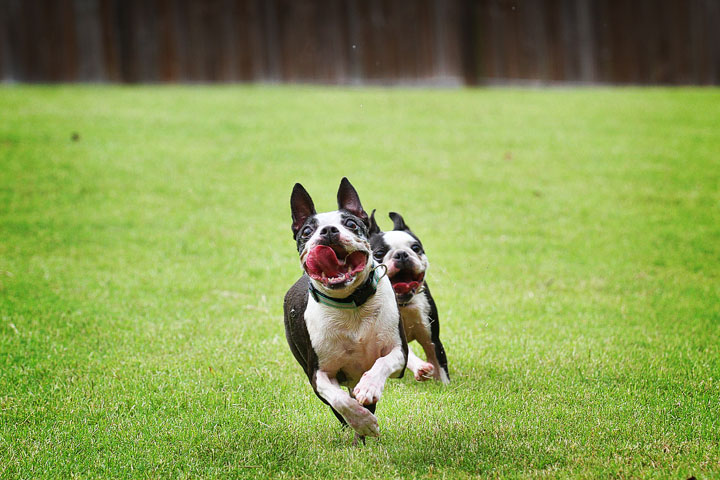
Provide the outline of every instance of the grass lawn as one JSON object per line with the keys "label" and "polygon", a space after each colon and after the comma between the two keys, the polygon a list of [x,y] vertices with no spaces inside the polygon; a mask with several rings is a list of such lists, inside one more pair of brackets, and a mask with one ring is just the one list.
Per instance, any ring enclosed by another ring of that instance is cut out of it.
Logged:
{"label": "grass lawn", "polygon": [[[307,477],[330,478],[596,477],[718,478],[720,470],[720,91],[711,89],[426,90],[263,87],[5,87],[0,89],[0,478],[76,477]],[[341,176],[349,176],[367,209],[378,208],[381,226],[390,227],[387,211],[398,210],[422,239],[432,263],[428,278],[438,305],[452,385],[418,384],[410,376],[389,382],[377,411],[382,435],[359,449],[315,395],[284,341],[281,297],[301,272],[290,230],[289,194],[296,180],[306,185],[320,211],[333,209]]]}

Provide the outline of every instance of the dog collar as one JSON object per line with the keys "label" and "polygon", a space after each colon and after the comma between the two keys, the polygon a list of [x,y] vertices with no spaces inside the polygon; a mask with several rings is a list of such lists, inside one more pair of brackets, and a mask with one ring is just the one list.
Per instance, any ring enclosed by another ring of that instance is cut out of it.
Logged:
{"label": "dog collar", "polygon": [[[364,284],[355,290],[350,296],[343,298],[338,298],[327,296],[315,288],[311,281],[309,285],[309,292],[316,302],[339,309],[354,309],[363,305],[370,297],[376,293],[378,283],[387,272],[387,267],[383,264],[374,266],[370,274]],[[383,273],[379,274],[380,267],[383,267]]]}

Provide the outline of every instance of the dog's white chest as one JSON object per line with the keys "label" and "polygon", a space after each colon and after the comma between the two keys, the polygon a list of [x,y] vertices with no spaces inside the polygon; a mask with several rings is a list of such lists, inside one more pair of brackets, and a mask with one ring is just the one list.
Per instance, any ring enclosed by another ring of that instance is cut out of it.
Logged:
{"label": "dog's white chest", "polygon": [[319,368],[333,377],[341,371],[348,386],[354,386],[359,380],[363,373],[370,369],[378,358],[388,354],[400,341],[398,334],[398,313],[394,304],[392,288],[387,280],[383,279],[378,286],[377,293],[360,308],[344,310],[317,303],[311,296],[304,315],[311,342],[317,356]]}
{"label": "dog's white chest", "polygon": [[431,333],[429,321],[430,305],[425,295],[419,294],[414,297],[410,304],[400,308],[400,312],[407,341],[407,343],[417,339],[420,343],[430,339]]}

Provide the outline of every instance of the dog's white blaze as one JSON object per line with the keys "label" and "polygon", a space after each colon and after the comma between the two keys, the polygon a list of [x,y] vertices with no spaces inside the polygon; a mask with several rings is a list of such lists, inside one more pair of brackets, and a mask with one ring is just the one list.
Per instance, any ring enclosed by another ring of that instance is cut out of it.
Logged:
{"label": "dog's white blaze", "polygon": [[318,222],[318,226],[323,226],[327,225],[334,224],[341,227],[341,222],[342,218],[339,211],[331,211],[333,212],[318,213],[315,217]]}
{"label": "dog's white blaze", "polygon": [[393,230],[384,233],[383,239],[390,249],[398,249],[408,247],[417,241],[412,236],[404,231]]}

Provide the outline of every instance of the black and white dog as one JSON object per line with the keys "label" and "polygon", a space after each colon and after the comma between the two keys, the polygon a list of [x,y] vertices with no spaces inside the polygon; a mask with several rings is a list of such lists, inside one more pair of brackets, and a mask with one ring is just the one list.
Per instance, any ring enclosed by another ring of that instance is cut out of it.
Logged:
{"label": "black and white dog", "polygon": [[405,223],[403,217],[399,214],[392,211],[389,215],[394,225],[393,231],[382,232],[375,220],[373,211],[370,220],[370,241],[374,257],[376,261],[387,266],[387,273],[396,295],[407,341],[417,340],[425,352],[427,361],[422,360],[409,349],[407,366],[413,373],[416,380],[421,381],[433,378],[446,384],[450,382],[446,355],[439,336],[439,322],[437,308],[424,277],[429,265],[421,242]]}
{"label": "black and white dog", "polygon": [[304,274],[287,292],[284,302],[285,332],[291,351],[304,370],[315,392],[321,400],[329,405],[340,422],[350,425],[356,432],[356,440],[380,434],[374,411],[389,377],[402,377],[407,361],[408,350],[393,289],[384,269],[374,263],[368,237],[369,220],[356,191],[347,179],[343,177],[337,195],[338,211],[317,214],[311,197],[299,183],[295,185],[291,196],[292,228]]}

